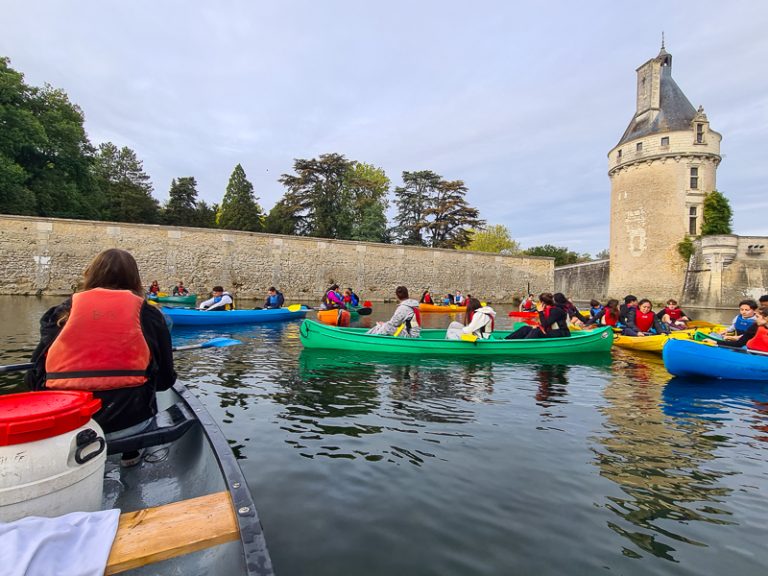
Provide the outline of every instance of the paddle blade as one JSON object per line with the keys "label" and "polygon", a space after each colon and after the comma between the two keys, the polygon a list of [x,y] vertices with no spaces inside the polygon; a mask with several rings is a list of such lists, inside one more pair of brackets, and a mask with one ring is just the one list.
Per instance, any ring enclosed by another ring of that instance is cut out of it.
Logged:
{"label": "paddle blade", "polygon": [[363,306],[369,308],[373,307],[372,306],[372,302],[368,300],[367,300],[363,302]]}
{"label": "paddle blade", "polygon": [[692,320],[686,323],[689,328],[712,328],[718,325],[716,324],[701,320]]}
{"label": "paddle blade", "polygon": [[178,351],[207,348],[218,347],[224,347],[241,344],[240,340],[222,337],[218,337],[201,343],[183,346],[174,347],[173,350]]}
{"label": "paddle blade", "polygon": [[293,304],[291,305],[290,305],[286,308],[291,312],[296,312],[301,310],[302,309],[302,305],[300,304]]}
{"label": "paddle blade", "polygon": [[371,314],[373,310],[369,307],[363,307],[358,309],[357,308],[357,313],[361,316],[366,316]]}
{"label": "paddle blade", "polygon": [[462,334],[460,338],[464,341],[471,342],[475,342],[479,339],[476,335],[472,334]]}

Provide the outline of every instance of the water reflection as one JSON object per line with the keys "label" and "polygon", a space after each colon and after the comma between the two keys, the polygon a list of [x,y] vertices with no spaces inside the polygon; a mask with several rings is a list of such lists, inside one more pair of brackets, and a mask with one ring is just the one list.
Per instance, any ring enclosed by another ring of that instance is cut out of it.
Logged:
{"label": "water reflection", "polygon": [[595,439],[598,444],[593,450],[602,476],[616,483],[624,495],[610,496],[605,507],[615,513],[621,521],[608,523],[609,527],[632,543],[635,548],[625,548],[622,553],[631,557],[641,557],[643,551],[667,560],[676,560],[675,552],[681,543],[705,547],[712,543],[699,541],[686,526],[693,521],[714,524],[731,524],[730,513],[720,504],[732,491],[723,482],[729,472],[717,470],[711,463],[716,457],[715,452],[730,441],[728,437],[716,433],[723,424],[716,418],[701,418],[701,406],[692,389],[673,384],[668,391],[655,376],[657,364],[643,359],[642,363],[624,359],[618,362],[622,377],[615,378],[603,393],[607,403],[601,410],[605,416],[605,435]]}

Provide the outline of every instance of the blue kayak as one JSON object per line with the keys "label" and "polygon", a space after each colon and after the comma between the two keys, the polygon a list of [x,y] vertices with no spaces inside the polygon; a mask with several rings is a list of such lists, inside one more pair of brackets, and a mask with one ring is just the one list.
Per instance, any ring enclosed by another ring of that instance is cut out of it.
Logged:
{"label": "blue kayak", "polygon": [[670,339],[665,345],[662,352],[665,367],[672,374],[679,377],[739,380],[768,381],[768,354],[747,351],[746,349],[738,349],[706,345],[692,340]]}
{"label": "blue kayak", "polygon": [[172,320],[174,326],[202,326],[236,324],[252,324],[283,321],[304,318],[309,309],[303,306],[300,310],[292,311],[287,308],[269,309],[263,309],[219,311],[205,311],[181,308],[162,308],[163,315]]}

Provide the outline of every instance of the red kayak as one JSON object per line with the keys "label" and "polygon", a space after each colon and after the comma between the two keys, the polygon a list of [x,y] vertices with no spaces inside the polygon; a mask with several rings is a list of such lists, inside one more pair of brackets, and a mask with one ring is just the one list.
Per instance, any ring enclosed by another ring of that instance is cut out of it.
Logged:
{"label": "red kayak", "polygon": [[511,311],[508,314],[509,317],[528,318],[538,318],[538,312]]}

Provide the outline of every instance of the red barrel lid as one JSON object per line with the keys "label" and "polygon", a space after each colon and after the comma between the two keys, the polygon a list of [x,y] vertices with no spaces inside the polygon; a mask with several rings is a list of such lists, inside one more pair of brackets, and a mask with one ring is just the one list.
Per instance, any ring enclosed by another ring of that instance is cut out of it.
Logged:
{"label": "red barrel lid", "polygon": [[101,400],[93,397],[92,392],[78,391],[41,391],[34,392],[0,395],[0,446],[4,446],[35,441],[49,438],[72,431],[88,422],[92,415],[101,408]]}

